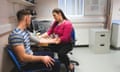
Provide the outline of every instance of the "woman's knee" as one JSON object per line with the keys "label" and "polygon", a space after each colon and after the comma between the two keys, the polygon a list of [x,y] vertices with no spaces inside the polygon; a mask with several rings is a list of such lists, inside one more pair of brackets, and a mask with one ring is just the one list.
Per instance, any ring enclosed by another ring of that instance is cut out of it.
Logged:
{"label": "woman's knee", "polygon": [[59,52],[58,55],[60,57],[65,57],[67,55],[65,53]]}

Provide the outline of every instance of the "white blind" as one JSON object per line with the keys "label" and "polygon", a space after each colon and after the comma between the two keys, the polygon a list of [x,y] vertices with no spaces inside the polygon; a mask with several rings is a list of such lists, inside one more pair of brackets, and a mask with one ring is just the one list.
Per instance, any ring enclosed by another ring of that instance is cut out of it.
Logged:
{"label": "white blind", "polygon": [[61,8],[64,12],[65,14],[66,12],[66,15],[74,16],[83,15],[83,13],[84,9],[83,11],[84,6],[83,8],[84,4],[84,0],[58,0],[59,8]]}

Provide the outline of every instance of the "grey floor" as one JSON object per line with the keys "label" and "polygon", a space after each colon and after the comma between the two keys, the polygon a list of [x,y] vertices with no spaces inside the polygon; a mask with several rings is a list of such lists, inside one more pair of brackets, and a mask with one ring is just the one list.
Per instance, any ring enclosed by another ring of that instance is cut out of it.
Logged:
{"label": "grey floor", "polygon": [[69,57],[73,60],[75,60],[79,62],[81,64],[79,66],[75,66],[75,72],[120,72],[120,50],[110,50],[110,52],[108,53],[100,54],[96,54],[93,52],[88,48],[84,48],[86,47],[82,48],[74,48],[73,53],[73,55],[69,55]]}
{"label": "grey floor", "polygon": [[[80,65],[79,66],[75,66],[75,72],[120,72],[120,50],[110,50],[110,52],[108,53],[100,54],[96,54],[92,51],[91,50],[91,49],[87,47],[82,47],[84,48],[74,48],[72,52],[73,52],[73,55],[71,55],[69,54],[70,59],[78,61]],[[61,72],[65,72],[65,68],[63,64],[63,69],[62,67]],[[16,71],[12,71],[10,72],[14,72]]]}

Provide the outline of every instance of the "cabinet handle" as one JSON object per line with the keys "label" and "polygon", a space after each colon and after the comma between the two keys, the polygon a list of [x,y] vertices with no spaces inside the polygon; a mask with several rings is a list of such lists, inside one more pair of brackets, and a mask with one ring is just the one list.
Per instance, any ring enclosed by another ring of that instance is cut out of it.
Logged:
{"label": "cabinet handle", "polygon": [[106,46],[104,44],[100,44],[100,46]]}
{"label": "cabinet handle", "polygon": [[99,36],[104,37],[105,37],[105,34],[103,34]]}

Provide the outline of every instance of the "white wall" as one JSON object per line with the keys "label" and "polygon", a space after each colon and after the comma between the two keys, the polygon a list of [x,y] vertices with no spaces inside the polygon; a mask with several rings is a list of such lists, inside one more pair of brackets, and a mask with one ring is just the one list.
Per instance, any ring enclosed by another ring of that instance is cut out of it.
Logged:
{"label": "white wall", "polygon": [[[89,14],[92,14],[88,16],[86,16],[79,18],[70,18],[69,16],[68,20],[69,18],[72,22],[76,32],[76,37],[77,41],[76,44],[81,45],[88,45],[89,43],[88,39],[89,41],[89,29],[94,28],[102,28],[104,27],[105,17],[104,15],[105,11],[104,13],[102,9],[102,13],[99,13],[102,15],[96,16],[98,15],[93,16],[92,15],[94,15],[94,12],[93,14],[89,12]],[[37,0],[37,4],[36,7],[39,20],[40,19],[52,19],[51,9],[52,10],[54,8],[58,7],[58,0]],[[86,9],[88,7],[86,3],[85,4]],[[84,1],[88,3],[89,0],[86,0]],[[87,13],[86,13],[85,11],[86,15],[88,15]],[[84,10],[88,11],[87,9]],[[100,0],[98,0],[100,1],[102,1]],[[103,1],[105,0],[102,0]],[[90,10],[90,7],[89,8]]]}
{"label": "white wall", "polygon": [[5,47],[8,43],[8,37],[9,33],[16,25],[16,19],[15,18],[16,12],[20,9],[25,7],[17,4],[13,4],[9,2],[7,1],[9,0],[0,0],[0,72],[11,72],[9,71],[13,68],[13,64],[8,56],[6,51],[5,48]]}
{"label": "white wall", "polygon": [[89,24],[91,23],[84,23],[82,24],[73,24],[73,25],[75,29],[76,34],[76,38],[77,42],[76,40],[76,45],[88,45],[89,43],[89,30],[92,28],[103,28],[104,25],[101,23],[96,23],[98,24],[94,23]]}
{"label": "white wall", "polygon": [[120,20],[120,0],[113,0],[113,11],[112,16],[112,20]]}
{"label": "white wall", "polygon": [[58,0],[37,0],[37,2],[35,3],[37,3],[36,7],[37,13],[37,17],[41,19],[51,19],[52,15],[52,10],[53,8],[57,8],[58,6]]}
{"label": "white wall", "polygon": [[[11,25],[9,23],[9,19],[8,19],[10,15],[14,15],[12,13],[12,5],[7,2],[7,0],[0,0],[0,11],[1,9],[0,18],[0,32],[1,30],[0,34],[1,34],[8,31],[7,29],[6,31],[6,26],[10,31],[11,27],[10,29]],[[7,55],[7,52],[5,50],[5,48],[4,48],[7,43],[8,39],[7,41],[8,34],[4,34],[6,35],[0,36],[0,72],[5,72],[6,70],[6,72],[10,71],[11,67],[13,67],[13,66],[10,60]],[[10,67],[8,66],[10,63],[11,66]],[[7,66],[7,70],[6,68]]]}

